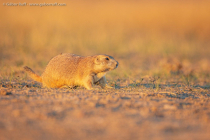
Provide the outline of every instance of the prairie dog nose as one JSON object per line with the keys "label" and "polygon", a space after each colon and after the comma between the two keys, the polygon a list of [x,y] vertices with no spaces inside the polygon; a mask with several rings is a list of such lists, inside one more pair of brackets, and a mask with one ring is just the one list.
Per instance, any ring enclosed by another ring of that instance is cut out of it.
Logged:
{"label": "prairie dog nose", "polygon": [[116,60],[116,68],[117,68],[119,64]]}

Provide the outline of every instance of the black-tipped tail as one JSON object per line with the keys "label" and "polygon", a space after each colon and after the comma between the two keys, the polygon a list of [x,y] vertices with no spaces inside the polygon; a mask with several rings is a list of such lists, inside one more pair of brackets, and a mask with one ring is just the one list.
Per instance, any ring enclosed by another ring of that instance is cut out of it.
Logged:
{"label": "black-tipped tail", "polygon": [[30,77],[34,80],[40,82],[42,82],[42,78],[38,75],[30,68],[27,66],[24,67],[25,72],[27,72]]}

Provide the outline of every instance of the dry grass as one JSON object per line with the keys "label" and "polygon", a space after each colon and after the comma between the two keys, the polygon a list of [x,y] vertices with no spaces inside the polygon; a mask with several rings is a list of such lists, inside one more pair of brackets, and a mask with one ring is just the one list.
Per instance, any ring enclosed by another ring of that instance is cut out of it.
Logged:
{"label": "dry grass", "polygon": [[[51,58],[61,52],[68,52],[83,55],[89,55],[102,53],[106,53],[115,56],[120,62],[121,66],[119,71],[123,71],[127,74],[139,74],[138,70],[153,69],[160,60],[162,58],[174,57],[180,61],[186,60],[194,63],[195,66],[205,61],[209,67],[209,35],[210,29],[209,27],[210,19],[208,14],[210,11],[208,7],[209,1],[200,1],[172,2],[162,1],[156,2],[152,1],[146,2],[147,1],[138,2],[134,1],[128,2],[124,1],[88,2],[72,2],[65,1],[68,5],[64,7],[15,7],[1,6],[0,43],[1,57],[0,61],[1,69],[1,73],[25,65],[29,65],[38,70],[43,69],[49,60]],[[130,69],[137,71],[127,73]]]}
{"label": "dry grass", "polygon": [[[139,131],[146,134],[141,137],[147,139],[155,138],[177,138],[186,137],[194,132],[194,136],[198,138],[203,130],[203,135],[205,139],[208,135],[204,132],[210,131],[209,124],[210,119],[209,115],[210,55],[210,11],[209,7],[210,3],[208,0],[196,1],[192,0],[182,1],[171,1],[165,0],[155,1],[151,0],[147,1],[129,1],[119,0],[113,1],[109,0],[105,1],[68,1],[59,1],[67,4],[67,6],[53,7],[36,7],[4,6],[0,3],[0,84],[1,88],[0,93],[0,99],[1,105],[6,107],[0,110],[7,115],[1,115],[7,118],[10,110],[16,119],[8,117],[19,125],[15,126],[6,121],[0,119],[0,129],[4,129],[6,139],[9,135],[9,131],[13,131],[15,136],[20,132],[15,129],[19,127],[23,123],[27,123],[30,119],[32,123],[39,122],[33,127],[20,127],[24,131],[30,129],[29,136],[24,138],[30,138],[40,131],[34,131],[35,128],[40,128],[47,132],[46,138],[51,138],[50,134],[55,132],[49,126],[58,127],[55,137],[62,133],[64,138],[68,137],[68,133],[60,128],[69,129],[65,122],[66,120],[70,124],[75,124],[73,120],[81,121],[75,129],[77,133],[82,133],[81,137],[76,133],[73,135],[73,127],[70,127],[72,134],[75,138],[83,138],[88,135],[90,140],[94,135],[100,137],[100,132],[103,132],[104,139],[108,138],[115,139],[140,137],[132,131]],[[51,90],[43,89],[39,83],[31,81],[23,71],[22,67],[26,64],[39,74],[41,74],[50,59],[61,52],[67,52],[82,55],[105,54],[112,55],[115,59],[119,61],[119,68],[106,75],[110,85],[117,89],[105,91],[101,90],[95,91],[86,91],[81,88],[72,91],[68,89],[53,89]],[[57,99],[59,97],[59,102],[69,106],[62,108],[60,105],[61,118],[64,111],[65,119],[59,119],[60,114],[58,109],[53,116],[54,105],[49,105],[48,99],[54,104],[58,104]],[[146,131],[155,124],[154,134],[148,135]],[[29,113],[21,108],[29,98],[28,108],[25,108]],[[105,121],[100,122],[100,116],[104,120],[114,121],[112,119],[119,119],[116,123]],[[48,106],[42,110],[33,104]],[[120,126],[128,118],[127,127]],[[20,108],[7,106],[12,102]],[[118,137],[113,133],[122,134],[120,131],[124,132],[122,137]],[[40,123],[46,120],[46,127],[43,127]],[[94,124],[94,118],[98,119],[99,123]],[[138,127],[146,127],[145,131]],[[43,139],[44,137],[41,133],[39,138]],[[100,127],[94,131],[94,126]],[[19,3],[19,1],[14,0],[13,3]],[[84,130],[80,130],[84,123]],[[25,119],[22,115],[28,116]],[[44,2],[38,0],[37,3]],[[182,103],[186,101],[190,104]],[[113,113],[117,117],[112,117]],[[178,123],[173,123],[174,119]],[[33,112],[33,107],[36,112]]]}

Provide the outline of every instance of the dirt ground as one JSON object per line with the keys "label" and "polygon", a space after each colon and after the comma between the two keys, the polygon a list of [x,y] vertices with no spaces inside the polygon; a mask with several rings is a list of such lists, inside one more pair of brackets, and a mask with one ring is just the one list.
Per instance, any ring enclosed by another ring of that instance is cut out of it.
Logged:
{"label": "dirt ground", "polygon": [[52,89],[42,88],[40,84],[31,81],[21,82],[2,82],[0,93],[0,132],[1,140],[24,140],[69,139],[73,140],[80,139],[85,139],[89,140],[96,139],[120,139],[124,139],[128,140],[133,139],[194,139],[209,139],[210,135],[210,91],[208,86],[196,86],[192,87],[181,85],[177,85],[169,84],[165,85],[160,84],[158,89],[151,84],[145,83],[126,84],[125,81],[118,80],[116,89],[103,90],[98,87],[89,91],[83,88],[73,89]]}

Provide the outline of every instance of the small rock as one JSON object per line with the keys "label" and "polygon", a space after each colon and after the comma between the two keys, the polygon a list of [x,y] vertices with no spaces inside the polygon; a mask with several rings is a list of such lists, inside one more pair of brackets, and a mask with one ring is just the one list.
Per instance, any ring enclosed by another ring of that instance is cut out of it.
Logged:
{"label": "small rock", "polygon": [[132,99],[130,97],[122,96],[119,98],[126,100]]}
{"label": "small rock", "polygon": [[174,105],[165,104],[164,107],[164,109],[171,110],[176,110],[178,108]]}
{"label": "small rock", "polygon": [[6,95],[6,90],[0,90],[0,95]]}
{"label": "small rock", "polygon": [[3,89],[1,90],[0,91],[0,95],[12,95],[12,92],[8,91],[4,89]]}

